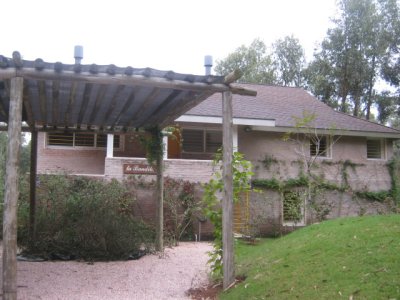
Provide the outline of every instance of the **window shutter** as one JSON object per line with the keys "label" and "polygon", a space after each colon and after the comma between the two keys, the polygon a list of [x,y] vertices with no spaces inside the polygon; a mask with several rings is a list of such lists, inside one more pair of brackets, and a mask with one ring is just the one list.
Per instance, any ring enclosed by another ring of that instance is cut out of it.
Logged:
{"label": "window shutter", "polygon": [[184,129],[182,132],[182,139],[183,137],[182,147],[184,152],[195,152],[199,153],[200,152],[204,152],[204,139],[203,130]]}
{"label": "window shutter", "polygon": [[48,145],[53,146],[66,146],[73,147],[73,143],[74,137],[73,133],[48,133]]}
{"label": "window shutter", "polygon": [[382,157],[382,140],[380,139],[368,139],[367,142],[367,158],[370,159],[381,159]]}

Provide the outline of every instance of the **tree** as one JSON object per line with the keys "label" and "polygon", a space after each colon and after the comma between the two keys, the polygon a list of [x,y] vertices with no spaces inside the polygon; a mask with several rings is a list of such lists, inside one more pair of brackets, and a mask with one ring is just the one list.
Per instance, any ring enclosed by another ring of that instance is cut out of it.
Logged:
{"label": "tree", "polygon": [[302,73],[305,66],[305,56],[303,47],[300,44],[298,39],[293,36],[288,36],[282,39],[278,39],[273,45],[273,51],[274,63],[278,78],[278,83],[284,86],[294,86],[298,87],[303,85],[303,75]]}
{"label": "tree", "polygon": [[343,112],[350,113],[358,117],[363,116],[368,120],[371,115],[371,109],[376,99],[376,83],[379,76],[384,56],[389,46],[391,33],[387,30],[388,9],[383,9],[387,3],[392,2],[391,8],[399,6],[392,0],[340,0],[339,5],[341,13],[339,18],[334,21],[335,27],[328,30],[327,35],[321,44],[320,48],[314,55],[315,59],[308,67],[306,74],[309,89],[317,95],[320,99]]}
{"label": "tree", "polygon": [[216,62],[215,72],[219,75],[225,75],[237,69],[241,70],[243,74],[240,80],[240,82],[266,84],[272,84],[276,83],[276,79],[274,67],[272,60],[271,55],[266,52],[267,47],[261,40],[255,39],[249,47],[243,45],[238,48],[232,53],[227,56],[226,59]]}

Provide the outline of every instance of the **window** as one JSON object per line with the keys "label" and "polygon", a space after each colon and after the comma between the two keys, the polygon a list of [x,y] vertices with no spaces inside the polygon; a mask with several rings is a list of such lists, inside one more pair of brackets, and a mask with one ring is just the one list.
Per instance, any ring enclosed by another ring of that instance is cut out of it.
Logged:
{"label": "window", "polygon": [[[50,146],[76,147],[85,147],[102,148],[106,148],[107,144],[107,134],[82,133],[47,133],[47,144]],[[120,141],[120,135],[114,135],[114,148],[120,148],[121,144]]]}
{"label": "window", "polygon": [[299,191],[286,191],[283,195],[283,223],[287,225],[304,225],[305,216],[304,211],[304,194]]}
{"label": "window", "polygon": [[383,139],[367,139],[367,159],[383,159],[385,158],[385,154],[384,141]]}
{"label": "window", "polygon": [[320,137],[316,136],[315,137],[315,138],[310,139],[310,156],[326,157],[326,158],[330,157],[330,141],[329,137],[325,136]]}
{"label": "window", "polygon": [[182,148],[184,152],[193,153],[215,153],[222,145],[222,131],[212,130],[188,129],[182,129],[182,136],[183,140],[182,144]]}

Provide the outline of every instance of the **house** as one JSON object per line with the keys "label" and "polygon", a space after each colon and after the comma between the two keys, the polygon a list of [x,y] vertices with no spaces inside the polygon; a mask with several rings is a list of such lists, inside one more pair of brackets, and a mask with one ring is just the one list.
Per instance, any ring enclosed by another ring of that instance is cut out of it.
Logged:
{"label": "house", "polygon": [[[393,187],[393,175],[387,165],[393,156],[393,142],[400,138],[400,131],[372,122],[335,111],[300,88],[247,84],[238,85],[258,92],[256,97],[233,95],[233,146],[254,164],[254,182],[262,187],[262,182],[267,183],[262,192],[248,195],[249,203],[236,208],[236,228],[252,225],[266,233],[280,232],[285,228],[300,226],[326,218],[369,213],[379,213],[388,211],[388,205],[377,201],[371,201],[362,196],[369,192],[390,191]],[[146,166],[145,153],[139,141],[139,133],[122,134],[112,136],[103,134],[71,133],[39,133],[38,152],[38,173],[51,173],[63,171],[68,173],[122,179],[133,174],[151,178],[153,171]],[[175,124],[180,129],[165,140],[165,176],[204,183],[210,179],[213,173],[212,160],[215,153],[222,143],[222,110],[220,95],[213,95],[176,119]],[[304,178],[304,174],[318,180],[323,188],[313,200],[305,196],[305,186],[300,184],[288,185],[295,180]],[[289,134],[293,137],[287,140],[282,137]],[[308,117],[308,122],[298,125]],[[268,183],[279,184],[273,188]],[[293,204],[297,213],[293,215]],[[254,216],[249,221],[248,215]]]}

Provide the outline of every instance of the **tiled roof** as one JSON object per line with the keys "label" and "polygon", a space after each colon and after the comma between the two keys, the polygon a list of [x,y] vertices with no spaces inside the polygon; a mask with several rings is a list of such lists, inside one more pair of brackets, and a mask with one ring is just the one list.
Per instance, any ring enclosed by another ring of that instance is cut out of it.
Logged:
{"label": "tiled roof", "polygon": [[[376,133],[400,134],[400,131],[372,122],[345,114],[334,110],[311,95],[308,92],[301,88],[273,86],[249,84],[240,84],[240,86],[257,91],[257,97],[252,97],[237,95],[233,95],[233,113],[235,118],[266,119],[275,119],[275,127],[293,127],[295,122],[293,117],[302,117],[304,112],[312,113],[316,116],[313,127],[320,129],[334,129],[352,131],[358,131]],[[185,115],[210,116],[221,116],[221,95],[213,95],[192,109],[185,113]]]}
{"label": "tiled roof", "polygon": [[173,124],[174,120],[184,112],[193,107],[214,93],[229,90],[229,85],[224,83],[224,76],[204,76],[175,73],[171,71],[162,71],[148,68],[140,69],[129,67],[120,68],[114,65],[102,66],[98,65],[64,64],[60,62],[50,63],[38,58],[34,61],[23,60],[18,52],[14,52],[12,59],[0,55],[0,122],[7,123],[9,119],[9,103],[12,78],[22,77],[24,82],[23,95],[23,121],[27,122],[31,129],[44,130],[51,130],[56,129],[117,131],[157,125],[162,126]]}

